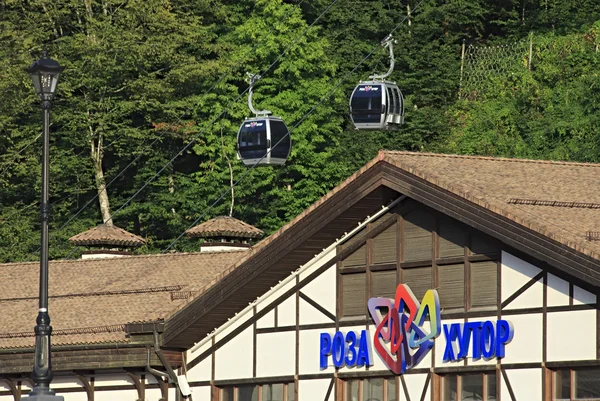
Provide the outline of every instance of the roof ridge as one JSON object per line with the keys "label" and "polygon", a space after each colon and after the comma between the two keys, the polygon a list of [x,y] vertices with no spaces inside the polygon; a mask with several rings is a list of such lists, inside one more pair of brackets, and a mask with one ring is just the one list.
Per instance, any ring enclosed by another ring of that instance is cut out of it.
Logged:
{"label": "roof ridge", "polygon": [[[125,331],[125,324],[118,324],[114,325],[94,326],[78,328],[60,329],[53,329],[52,334],[53,335],[90,334],[114,332]],[[25,332],[0,333],[0,339],[22,338],[31,337],[35,337],[35,333],[32,331]]]}
{"label": "roof ridge", "polygon": [[[55,299],[60,298],[89,297],[95,296],[118,295],[140,294],[180,291],[186,286],[184,285],[170,285],[172,286],[151,287],[135,289],[112,290],[81,293],[73,293],[54,295],[49,295],[49,298]],[[0,302],[14,302],[28,300],[37,300],[39,296],[35,296],[14,298],[0,298]]]}
{"label": "roof ridge", "polygon": [[589,167],[600,168],[600,163],[572,162],[574,161],[558,161],[538,159],[524,159],[501,157],[470,155],[448,154],[444,154],[425,152],[415,152],[391,150],[380,150],[385,157],[386,154],[393,155],[422,156],[428,157],[449,158],[484,160],[520,163],[529,163],[540,164],[559,165],[572,166]]}
{"label": "roof ridge", "polygon": [[[239,252],[237,253],[247,252],[248,249],[236,249],[224,251],[211,251],[181,252],[150,254],[130,255],[125,257],[129,260],[133,258],[137,259],[148,258],[168,257],[177,256],[194,256],[210,254],[217,254],[234,253]],[[97,259],[89,258],[87,259],[64,259],[50,260],[49,264],[63,264],[87,262],[96,262],[102,260],[112,259],[113,258]],[[26,261],[24,262],[16,262],[0,263],[0,267],[15,265],[25,265],[34,264],[39,265],[39,261]]]}

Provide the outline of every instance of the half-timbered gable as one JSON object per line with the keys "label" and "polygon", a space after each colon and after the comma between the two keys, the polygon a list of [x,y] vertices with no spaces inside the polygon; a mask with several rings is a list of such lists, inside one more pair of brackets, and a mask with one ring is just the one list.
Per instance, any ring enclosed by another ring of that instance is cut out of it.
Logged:
{"label": "half-timbered gable", "polygon": [[[233,259],[212,276],[169,292],[171,307],[157,318],[124,322],[119,332],[127,346],[117,351],[92,342],[55,349],[59,376],[52,386],[63,395],[89,399],[167,398],[181,396],[189,385],[194,400],[227,401],[421,401],[496,400],[511,401],[600,400],[600,358],[597,296],[600,289],[600,222],[597,215],[600,204],[599,165],[393,152],[380,152],[379,156],[277,232]],[[27,388],[25,368],[10,368],[9,360],[30,357],[22,350],[7,345],[0,355],[0,374],[7,386],[1,395],[8,396]],[[154,288],[175,282],[148,279]],[[137,361],[146,355],[147,363]]]}

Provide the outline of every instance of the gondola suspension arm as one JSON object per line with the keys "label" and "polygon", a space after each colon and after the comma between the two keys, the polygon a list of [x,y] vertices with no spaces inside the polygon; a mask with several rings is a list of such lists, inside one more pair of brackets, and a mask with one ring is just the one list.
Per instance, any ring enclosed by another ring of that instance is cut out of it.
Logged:
{"label": "gondola suspension arm", "polygon": [[378,74],[368,77],[373,80],[384,80],[391,75],[394,70],[395,64],[395,60],[393,50],[393,44],[398,42],[394,40],[392,34],[386,36],[380,44],[384,47],[388,47],[389,49],[390,69],[384,74],[378,75]]}
{"label": "gondola suspension arm", "polygon": [[247,72],[249,79],[250,86],[248,92],[248,105],[252,113],[257,117],[264,117],[268,116],[272,114],[272,112],[268,110],[257,111],[253,106],[252,100],[253,96],[253,86],[258,80],[262,78],[262,76],[258,74],[252,74]]}

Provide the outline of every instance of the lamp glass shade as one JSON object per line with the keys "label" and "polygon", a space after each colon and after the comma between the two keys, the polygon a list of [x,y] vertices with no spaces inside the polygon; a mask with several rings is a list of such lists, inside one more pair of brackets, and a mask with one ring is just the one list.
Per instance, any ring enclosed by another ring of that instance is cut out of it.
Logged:
{"label": "lamp glass shade", "polygon": [[63,69],[58,62],[49,58],[45,50],[41,59],[33,63],[31,67],[26,70],[32,81],[37,94],[44,100],[51,100],[54,96],[60,75]]}

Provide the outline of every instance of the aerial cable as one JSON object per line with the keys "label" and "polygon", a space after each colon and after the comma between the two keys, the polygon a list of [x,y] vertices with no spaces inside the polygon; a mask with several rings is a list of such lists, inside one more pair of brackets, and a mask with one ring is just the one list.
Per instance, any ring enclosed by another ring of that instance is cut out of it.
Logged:
{"label": "aerial cable", "polygon": [[[208,123],[206,127],[198,133],[174,156],[152,177],[143,184],[143,186],[128,199],[117,209],[111,213],[111,218],[102,224],[105,224],[110,221],[138,195],[165,170],[172,163],[191,146],[195,143],[198,138],[222,116],[231,109],[236,102],[251,88],[249,86],[232,101],[227,106],[221,113]],[[269,66],[259,75],[262,76],[273,68],[285,54],[303,38],[308,31],[340,0],[333,0],[321,13],[301,34],[297,36],[291,44],[287,46]],[[218,85],[224,77],[224,75],[211,89]],[[247,54],[256,48],[257,44],[246,54]],[[67,257],[67,259],[74,253],[72,252]],[[182,116],[177,122],[183,117]]]}
{"label": "aerial cable", "polygon": [[[242,61],[232,66],[213,84],[211,88],[205,92],[200,96],[203,98],[214,90],[233,70],[241,65],[246,56],[255,50],[261,43],[258,42],[242,56]],[[132,166],[136,163],[145,152],[142,152],[113,178],[105,187],[107,189],[118,178],[122,175]],[[57,230],[60,231],[64,228],[86,208],[95,200],[98,198],[99,194],[97,194],[91,199],[81,208],[65,223]],[[191,111],[199,105],[199,100],[195,105],[191,106],[180,115],[173,124],[175,125],[181,122],[182,119]],[[292,12],[306,0],[302,0],[295,7],[290,9],[282,18],[282,20],[286,20]],[[153,145],[161,138],[157,137],[153,142],[148,145],[147,150],[153,149]],[[179,156],[184,151],[188,148],[186,147],[177,154],[175,158]],[[199,135],[192,140],[192,144],[198,137]],[[174,159],[172,159],[165,167],[169,165]],[[158,134],[159,134],[166,131],[159,131]]]}
{"label": "aerial cable", "polygon": [[[378,50],[380,45],[385,45],[385,40],[388,38],[407,20],[408,16],[406,16],[392,29],[388,36],[369,53],[349,72],[325,95],[321,98],[319,102],[296,123],[273,147],[274,148],[281,142],[310,115],[315,111],[317,107],[327,100],[331,94],[339,88],[347,79],[351,75],[368,59]],[[195,226],[207,215],[209,211],[213,208],[234,188],[259,164],[261,160],[268,156],[269,151],[264,156],[251,167],[231,186],[219,196],[217,200],[212,203],[204,212],[161,252],[162,255],[170,249],[182,238],[186,231]],[[421,0],[412,11],[416,11],[425,0]]]}

